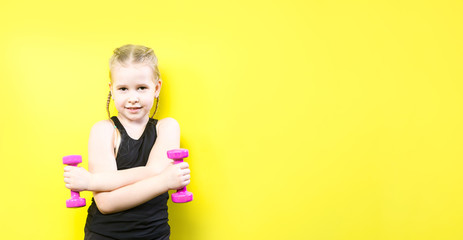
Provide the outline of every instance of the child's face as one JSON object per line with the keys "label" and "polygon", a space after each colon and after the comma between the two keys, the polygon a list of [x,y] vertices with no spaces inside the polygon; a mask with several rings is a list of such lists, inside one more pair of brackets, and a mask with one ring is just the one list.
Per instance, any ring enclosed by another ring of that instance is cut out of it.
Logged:
{"label": "child's face", "polygon": [[149,116],[149,114],[154,102],[154,98],[158,96],[161,85],[161,81],[154,82],[153,70],[148,65],[142,64],[131,64],[125,67],[117,64],[111,69],[111,75],[113,82],[110,86],[116,109],[118,110],[118,116],[126,119],[132,121],[142,120]]}

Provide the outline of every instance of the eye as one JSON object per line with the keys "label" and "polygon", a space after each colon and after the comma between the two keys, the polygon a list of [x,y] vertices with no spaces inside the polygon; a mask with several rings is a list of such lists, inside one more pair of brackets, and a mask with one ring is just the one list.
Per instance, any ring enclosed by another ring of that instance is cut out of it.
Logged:
{"label": "eye", "polygon": [[144,86],[142,86],[137,89],[142,90],[146,90],[148,88]]}
{"label": "eye", "polygon": [[124,87],[120,87],[119,90],[122,91],[126,91],[128,89]]}

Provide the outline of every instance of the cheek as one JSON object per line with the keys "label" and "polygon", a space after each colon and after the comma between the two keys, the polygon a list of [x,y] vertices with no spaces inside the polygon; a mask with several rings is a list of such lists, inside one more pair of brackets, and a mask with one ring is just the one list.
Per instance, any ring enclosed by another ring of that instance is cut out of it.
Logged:
{"label": "cheek", "polygon": [[145,104],[149,105],[153,105],[154,101],[154,96],[152,97],[146,98],[145,100]]}
{"label": "cheek", "polygon": [[143,100],[144,104],[148,106],[152,106],[154,102],[154,94],[150,94],[149,96],[145,96]]}
{"label": "cheek", "polygon": [[116,106],[120,106],[118,105],[124,104],[124,102],[123,98],[122,98],[119,96],[115,96],[114,98],[114,102]]}

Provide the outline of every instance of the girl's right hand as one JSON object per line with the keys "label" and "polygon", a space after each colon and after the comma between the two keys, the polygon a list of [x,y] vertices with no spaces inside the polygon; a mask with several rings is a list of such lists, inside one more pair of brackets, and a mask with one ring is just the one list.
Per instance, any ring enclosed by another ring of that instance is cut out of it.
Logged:
{"label": "girl's right hand", "polygon": [[92,174],[90,173],[85,169],[81,167],[69,166],[65,166],[64,169],[64,177],[65,187],[74,191],[86,191],[90,189],[90,185],[92,180]]}
{"label": "girl's right hand", "polygon": [[189,166],[187,162],[182,162],[180,163],[171,165],[164,170],[162,174],[163,174],[169,190],[176,190],[182,188],[186,186],[190,183],[190,171]]}

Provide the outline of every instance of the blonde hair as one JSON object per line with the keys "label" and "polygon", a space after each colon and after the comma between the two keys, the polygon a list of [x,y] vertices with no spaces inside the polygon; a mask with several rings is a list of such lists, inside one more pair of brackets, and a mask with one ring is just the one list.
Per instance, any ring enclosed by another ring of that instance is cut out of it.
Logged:
{"label": "blonde hair", "polygon": [[[160,73],[158,67],[158,61],[152,49],[146,46],[138,45],[127,44],[115,49],[109,61],[109,77],[112,84],[111,70],[114,66],[118,64],[122,66],[126,66],[132,64],[145,64],[152,68],[154,78],[153,80],[156,84],[160,79]],[[120,137],[120,133],[112,120],[109,109],[111,97],[111,91],[109,91],[106,107],[107,112],[109,120],[113,123],[116,132],[114,141],[115,145],[115,156],[117,156],[117,152],[121,141]],[[151,118],[153,118],[158,109],[159,99],[159,95],[156,99],[156,106]]]}

